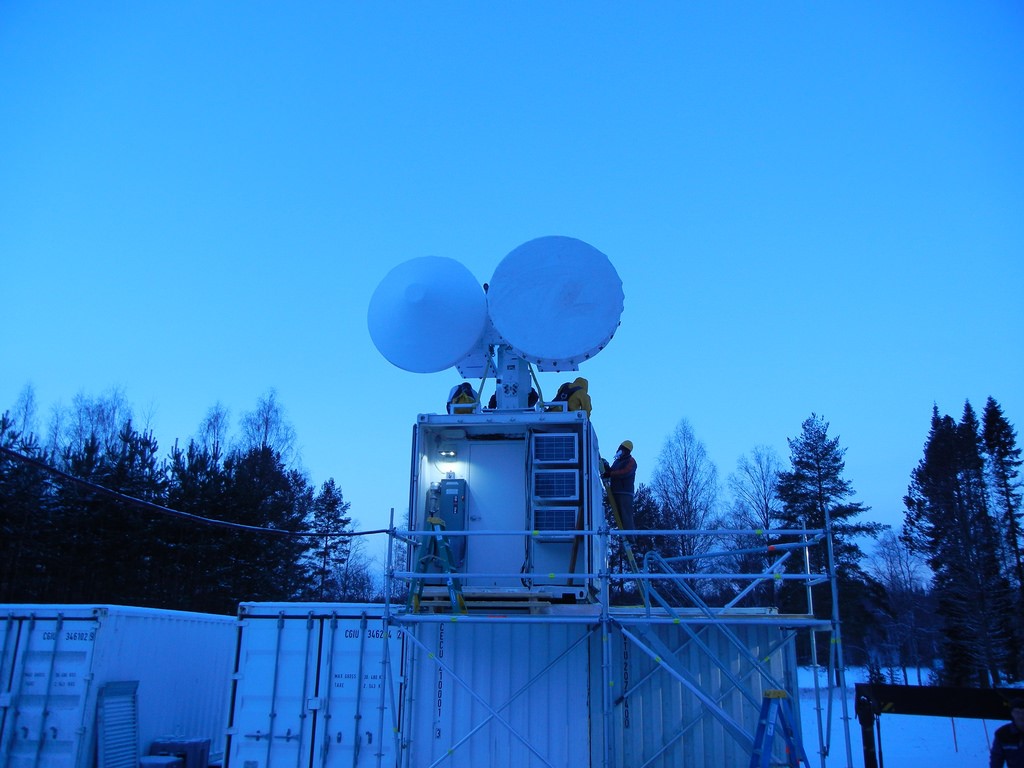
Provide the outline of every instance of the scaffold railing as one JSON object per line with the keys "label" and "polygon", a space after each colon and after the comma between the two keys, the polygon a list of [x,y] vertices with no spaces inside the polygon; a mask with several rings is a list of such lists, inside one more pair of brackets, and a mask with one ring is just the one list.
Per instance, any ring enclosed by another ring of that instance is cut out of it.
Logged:
{"label": "scaffold railing", "polygon": [[[515,623],[590,624],[597,633],[613,628],[637,650],[656,660],[659,668],[695,696],[746,751],[754,752],[754,734],[740,726],[731,710],[721,704],[729,691],[737,692],[753,707],[761,709],[760,691],[792,688],[767,664],[774,655],[791,652],[798,633],[809,634],[820,764],[824,768],[831,751],[831,722],[823,723],[822,696],[828,696],[827,720],[831,721],[833,695],[837,692],[843,703],[842,731],[845,736],[847,768],[852,768],[838,606],[833,598],[830,616],[815,616],[812,588],[830,584],[835,597],[835,570],[826,530],[809,528],[686,530],[620,530],[605,525],[597,530],[543,531],[545,536],[579,537],[592,548],[592,558],[579,558],[579,567],[558,572],[521,572],[513,575],[522,589],[501,588],[493,592],[496,600],[517,595],[535,598],[518,612],[511,598],[506,611],[496,614],[491,603],[476,611],[469,586],[490,579],[508,578],[511,574],[461,569],[447,574],[467,597],[465,614],[453,617],[446,589],[444,599],[431,603],[406,601],[411,587],[422,589],[424,572],[409,568],[409,552],[426,532],[391,527],[385,592],[386,620],[413,638],[418,626],[454,621],[462,624]],[[547,610],[544,602],[545,584],[576,580],[588,586],[578,611]],[[777,642],[758,656],[749,649],[734,628],[744,624],[769,625],[780,630]],[[702,653],[712,662],[722,683],[715,691],[689,674],[682,650]],[[447,530],[446,537],[503,537],[526,542],[540,535],[537,530]],[[805,591],[806,609],[780,613],[778,600],[781,589]],[[825,690],[821,689],[816,651],[818,635],[827,634],[830,648]],[[670,624],[681,628],[677,647],[668,646],[656,627]],[[809,551],[817,546],[824,549],[820,571],[812,569]],[[624,556],[624,537],[632,543],[636,559]],[[726,658],[720,650],[722,637],[731,650]],[[656,542],[662,546],[645,548],[637,542]],[[605,718],[615,705],[605,701]]]}

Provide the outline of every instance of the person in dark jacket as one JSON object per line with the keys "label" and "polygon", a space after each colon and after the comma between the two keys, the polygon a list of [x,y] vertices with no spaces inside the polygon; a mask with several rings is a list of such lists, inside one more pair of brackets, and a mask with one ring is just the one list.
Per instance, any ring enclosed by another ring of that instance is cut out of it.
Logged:
{"label": "person in dark jacket", "polygon": [[620,445],[612,464],[602,476],[610,480],[610,490],[614,498],[619,511],[620,519],[624,530],[635,530],[635,525],[633,513],[634,487],[637,464],[632,455],[633,445],[631,441],[625,440]]}
{"label": "person in dark jacket", "polygon": [[1002,726],[995,731],[990,756],[990,768],[1024,768],[1024,698],[1015,698],[1010,703],[1010,713],[1012,721]]}

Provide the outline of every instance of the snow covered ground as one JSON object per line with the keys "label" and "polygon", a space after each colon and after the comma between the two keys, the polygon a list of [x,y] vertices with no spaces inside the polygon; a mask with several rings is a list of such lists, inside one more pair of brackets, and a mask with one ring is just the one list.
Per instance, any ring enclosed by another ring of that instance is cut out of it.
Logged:
{"label": "snow covered ground", "polygon": [[[882,715],[880,720],[881,732],[881,757],[878,764],[894,768],[980,768],[987,765],[991,736],[1003,721],[899,715]],[[849,691],[848,709],[852,760],[848,762],[843,732],[841,703],[837,694],[833,704],[830,753],[824,765],[830,768],[862,768],[864,764],[860,725],[854,714],[853,684],[867,681],[861,670],[854,669],[847,676]],[[810,672],[801,669],[801,714],[805,746],[811,766],[821,766],[812,676]],[[822,687],[822,709],[828,705]],[[823,713],[822,721],[824,729],[826,720]]]}

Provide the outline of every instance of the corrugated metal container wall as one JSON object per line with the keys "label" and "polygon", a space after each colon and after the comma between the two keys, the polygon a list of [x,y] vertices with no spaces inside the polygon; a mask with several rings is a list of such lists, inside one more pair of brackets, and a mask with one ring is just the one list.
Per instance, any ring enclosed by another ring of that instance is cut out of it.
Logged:
{"label": "corrugated metal container wall", "polygon": [[[337,768],[357,766],[496,768],[631,766],[715,768],[748,764],[763,691],[776,686],[795,691],[792,643],[781,626],[755,620],[720,626],[658,623],[620,613],[603,625],[589,607],[552,606],[551,613],[541,616],[406,616],[384,630],[383,605],[245,604],[226,768]],[[766,668],[768,679],[754,668]]]}
{"label": "corrugated metal container wall", "polygon": [[[617,754],[616,765],[673,768],[681,765],[714,767],[749,764],[750,752],[691,690],[671,673],[672,664],[655,660],[645,649],[619,632],[611,632],[613,717],[612,749]],[[720,706],[721,710],[747,734],[755,734],[763,692],[777,683],[786,690],[796,692],[793,647],[778,626],[752,622],[748,625],[731,624],[725,629],[712,625],[689,625],[694,637],[681,625],[666,624],[632,627],[625,623],[628,632],[640,632],[638,640],[653,651],[656,643],[670,649],[682,668],[682,676]],[[754,669],[753,660],[775,680],[771,685]],[[601,705],[596,702],[594,711],[596,724]],[[642,633],[653,633],[650,642]]]}
{"label": "corrugated metal container wall", "polygon": [[[396,764],[397,694],[385,681],[384,652],[385,633],[381,620],[383,606],[351,604],[280,604],[244,603],[240,608],[241,625],[224,768],[344,768],[377,765],[379,756],[385,766]],[[396,681],[399,672],[402,645],[396,629],[389,629],[388,658]]]}
{"label": "corrugated metal container wall", "polygon": [[237,622],[232,617],[118,606],[46,605],[0,605],[3,634],[0,658],[0,768],[87,768],[95,763],[96,699],[104,684],[137,680],[138,733],[140,754],[158,737],[210,738],[212,752],[223,751],[225,718]]}
{"label": "corrugated metal container wall", "polygon": [[[411,664],[401,726],[410,750],[407,765],[416,768],[444,759],[445,766],[502,768],[549,765],[558,768],[605,765],[606,748],[612,765],[657,767],[746,765],[751,753],[694,693],[613,624],[606,638],[600,626],[557,623],[507,624],[496,618],[492,624],[426,623],[415,628],[416,641],[406,647]],[[754,624],[730,627],[727,633],[714,626],[693,627],[694,639],[682,625],[646,625],[641,631],[672,651],[683,667],[680,674],[717,703],[745,734],[754,735],[763,691],[769,687],[753,669],[752,660],[769,658],[768,672],[786,690],[795,690],[792,668],[778,652],[784,636],[778,627]],[[605,729],[605,690],[609,691],[609,729]],[[610,646],[606,670],[602,642]]]}
{"label": "corrugated metal container wall", "polygon": [[408,644],[408,694],[403,711],[402,730],[408,741],[410,756],[407,765],[417,768],[446,757],[445,766],[487,766],[491,768],[567,767],[588,765],[591,646],[586,640],[593,628],[580,624],[511,624],[497,623],[427,623],[416,626],[414,642]]}

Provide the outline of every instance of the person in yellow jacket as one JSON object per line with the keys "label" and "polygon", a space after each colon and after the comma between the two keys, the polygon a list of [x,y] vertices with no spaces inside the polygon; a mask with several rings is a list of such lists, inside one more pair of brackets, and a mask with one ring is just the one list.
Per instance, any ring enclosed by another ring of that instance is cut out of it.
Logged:
{"label": "person in yellow jacket", "polygon": [[590,417],[592,406],[591,399],[588,393],[588,380],[582,377],[577,377],[572,383],[568,382],[561,385],[555,397],[555,401],[566,401],[566,411],[585,410]]}
{"label": "person in yellow jacket", "polygon": [[447,410],[449,414],[454,414],[473,413],[479,400],[477,393],[468,382],[463,382],[450,390],[447,406]]}

